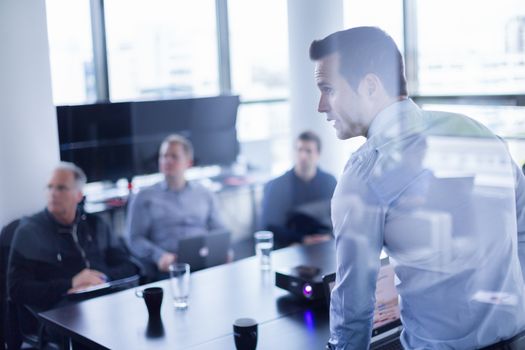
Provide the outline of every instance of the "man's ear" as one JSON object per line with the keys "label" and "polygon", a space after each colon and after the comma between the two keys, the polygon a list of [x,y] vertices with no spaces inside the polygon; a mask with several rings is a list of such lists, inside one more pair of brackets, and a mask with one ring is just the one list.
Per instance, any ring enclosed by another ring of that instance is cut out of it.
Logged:
{"label": "man's ear", "polygon": [[80,203],[82,200],[84,196],[83,192],[81,191],[77,191],[77,203]]}
{"label": "man's ear", "polygon": [[363,78],[362,83],[363,81],[365,91],[364,91],[366,96],[371,97],[372,97],[382,88],[382,84],[379,78],[375,74],[369,73]]}

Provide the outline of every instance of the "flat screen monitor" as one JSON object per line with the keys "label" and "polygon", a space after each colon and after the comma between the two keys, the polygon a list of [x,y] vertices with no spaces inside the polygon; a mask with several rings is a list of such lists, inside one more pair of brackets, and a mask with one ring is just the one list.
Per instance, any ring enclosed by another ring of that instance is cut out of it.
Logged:
{"label": "flat screen monitor", "polygon": [[132,132],[129,117],[131,110],[129,103],[105,103],[98,104],[75,106],[57,106],[57,117],[61,160],[75,163],[85,171],[89,181],[115,180],[128,177],[133,168],[132,157],[130,150],[131,136]]}
{"label": "flat screen monitor", "polygon": [[152,101],[129,102],[57,107],[61,160],[74,162],[85,170],[90,182],[96,181],[113,180],[158,172],[158,149],[163,139],[170,134],[177,133],[189,138],[194,145],[195,166],[214,165],[228,166],[235,162],[239,152],[236,128],[236,120],[239,101],[239,96],[218,96],[204,98]]}

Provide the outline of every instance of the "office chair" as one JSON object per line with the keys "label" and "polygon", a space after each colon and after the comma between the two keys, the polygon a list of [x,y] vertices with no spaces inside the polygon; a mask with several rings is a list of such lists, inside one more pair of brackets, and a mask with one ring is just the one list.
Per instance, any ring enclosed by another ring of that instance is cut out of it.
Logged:
{"label": "office chair", "polygon": [[[0,233],[0,297],[1,307],[0,311],[1,331],[1,345],[3,350],[4,344],[8,350],[19,349],[24,342],[37,349],[60,349],[59,345],[45,340],[44,333],[44,327],[38,320],[36,313],[26,306],[19,306],[12,302],[9,298],[7,290],[7,275],[8,263],[11,245],[17,228],[21,219],[17,219],[5,226]],[[25,316],[22,319],[21,315]]]}
{"label": "office chair", "polygon": [[18,324],[18,321],[16,313],[14,313],[8,300],[7,291],[7,269],[11,243],[20,220],[14,220],[3,228],[0,233],[0,327],[0,339],[1,349],[16,349],[20,347],[22,343],[22,337],[17,327],[12,326]]}

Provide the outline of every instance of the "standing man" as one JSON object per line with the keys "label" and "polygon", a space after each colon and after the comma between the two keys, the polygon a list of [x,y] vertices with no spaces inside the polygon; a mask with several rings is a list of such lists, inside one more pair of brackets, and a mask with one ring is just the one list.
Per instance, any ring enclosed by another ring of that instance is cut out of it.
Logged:
{"label": "standing man", "polygon": [[[264,229],[272,231],[277,249],[295,243],[304,243],[309,244],[331,239],[331,227],[322,227],[325,215],[329,220],[329,203],[336,185],[336,180],[332,175],[325,172],[318,167],[321,149],[321,141],[318,135],[310,131],[304,131],[297,137],[295,148],[295,164],[293,168],[277,178],[272,180],[265,185],[262,207],[262,225]],[[300,215],[301,210],[311,212],[310,216]]]}
{"label": "standing man", "polygon": [[315,63],[315,79],[321,94],[318,108],[334,126],[338,139],[366,136],[367,142],[350,157],[332,198],[332,218],[336,240],[337,276],[331,299],[329,347],[339,349],[367,349],[370,340],[374,305],[374,296],[380,253],[383,247],[391,258],[399,283],[397,287],[401,298],[401,314],[404,327],[401,337],[402,345],[408,349],[472,349],[519,342],[525,328],[525,308],[523,270],[525,251],[525,217],[524,176],[512,161],[504,142],[482,125],[464,116],[450,113],[423,111],[408,98],[402,57],[392,38],[380,29],[372,27],[359,27],[334,33],[310,45],[310,57]]}
{"label": "standing man", "polygon": [[159,154],[159,171],[165,175],[163,181],[140,191],[132,201],[129,208],[128,217],[128,229],[131,249],[136,256],[154,264],[159,269],[155,273],[154,279],[160,278],[167,273],[170,265],[177,260],[178,243],[181,238],[196,236],[206,234],[213,230],[222,230],[224,226],[219,214],[216,198],[209,190],[198,184],[185,181],[185,171],[193,165],[193,149],[191,143],[186,138],[175,134],[167,137],[161,144]]}

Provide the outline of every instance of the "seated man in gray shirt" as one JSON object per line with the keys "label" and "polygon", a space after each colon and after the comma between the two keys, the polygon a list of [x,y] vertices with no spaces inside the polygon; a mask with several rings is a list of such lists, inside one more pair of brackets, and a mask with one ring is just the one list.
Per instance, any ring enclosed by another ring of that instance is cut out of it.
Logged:
{"label": "seated man in gray shirt", "polygon": [[200,185],[186,181],[184,172],[193,165],[193,149],[191,143],[185,138],[179,135],[170,135],[161,144],[159,154],[159,167],[166,179],[152,186],[141,190],[132,200],[129,207],[127,222],[130,245],[133,254],[142,259],[155,264],[158,269],[156,278],[162,277],[169,269],[169,265],[177,260],[178,243],[181,238],[191,237],[205,234],[213,230],[223,229],[224,225],[219,215],[216,199],[212,192]]}

